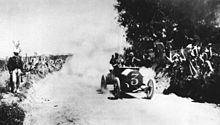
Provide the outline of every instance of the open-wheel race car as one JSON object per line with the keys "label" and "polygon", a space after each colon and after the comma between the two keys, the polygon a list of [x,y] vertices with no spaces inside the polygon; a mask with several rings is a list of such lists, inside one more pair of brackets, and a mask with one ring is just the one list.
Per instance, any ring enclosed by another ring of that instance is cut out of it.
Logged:
{"label": "open-wheel race car", "polygon": [[101,90],[104,91],[107,89],[107,85],[113,85],[113,90],[112,92],[114,96],[116,99],[121,98],[122,98],[122,93],[128,93],[126,94],[133,93],[144,92],[146,93],[146,97],[147,99],[151,99],[153,97],[154,91],[154,81],[151,79],[150,79],[144,83],[143,76],[139,71],[139,68],[137,67],[124,67],[120,68],[115,68],[112,70],[109,71],[111,72],[106,75],[102,75],[101,82]]}

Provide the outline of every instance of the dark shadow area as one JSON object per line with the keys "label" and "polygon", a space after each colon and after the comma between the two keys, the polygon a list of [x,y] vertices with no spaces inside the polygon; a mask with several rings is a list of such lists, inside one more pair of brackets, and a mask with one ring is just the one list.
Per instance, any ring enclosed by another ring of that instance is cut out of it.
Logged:
{"label": "dark shadow area", "polygon": [[0,87],[0,93],[6,93],[7,92],[6,87]]}
{"label": "dark shadow area", "polygon": [[170,83],[170,87],[168,89],[164,90],[163,94],[167,94],[174,93],[178,96],[185,97],[189,97],[194,100],[193,101],[193,102],[206,103],[204,102],[213,103],[219,104],[220,102],[220,96],[219,98],[220,93],[219,88],[220,88],[219,79],[220,81],[219,76],[213,76],[212,78],[206,79],[193,79],[189,81],[176,81],[175,84],[172,80]]}
{"label": "dark shadow area", "polygon": [[118,100],[118,98],[112,97],[108,97],[109,100]]}
{"label": "dark shadow area", "polygon": [[[126,92],[121,92],[120,95],[120,99],[133,99],[137,97],[135,97],[130,95],[125,93]],[[113,100],[114,100],[115,97],[108,97],[108,99]],[[114,95],[113,92],[114,94],[113,90],[109,92],[113,95]]]}
{"label": "dark shadow area", "polygon": [[23,110],[19,107],[17,105],[9,106],[4,105],[0,105],[0,125],[23,125],[24,117],[25,119],[25,114]]}

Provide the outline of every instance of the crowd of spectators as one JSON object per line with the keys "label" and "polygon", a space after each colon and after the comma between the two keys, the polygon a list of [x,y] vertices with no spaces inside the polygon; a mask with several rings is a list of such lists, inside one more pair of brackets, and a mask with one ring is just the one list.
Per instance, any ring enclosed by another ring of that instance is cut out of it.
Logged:
{"label": "crowd of spectators", "polygon": [[68,56],[57,56],[57,58],[51,58],[51,56],[31,56],[29,57],[23,57],[24,64],[23,65],[24,72],[34,74],[38,74],[44,76],[49,73],[51,73],[55,71],[59,71],[62,67],[65,62],[65,61],[67,57]]}
{"label": "crowd of spectators", "polygon": [[202,77],[206,77],[206,76],[210,77],[214,72],[214,56],[219,56],[215,53],[213,53],[213,51],[211,43],[207,44],[209,45],[204,46],[197,44],[194,45],[190,44],[185,47],[187,48],[183,48],[173,53],[172,55],[171,51],[168,57],[167,55],[166,58],[169,62],[170,64],[169,69],[172,73],[177,72],[181,72],[178,74],[185,75],[182,77],[187,77],[186,79]]}
{"label": "crowd of spectators", "polygon": [[110,62],[110,63],[114,68],[117,67],[150,67],[155,64],[161,67],[165,71],[163,72],[168,72],[169,75],[176,77],[183,77],[183,79],[185,79],[189,80],[193,78],[198,79],[196,78],[203,77],[209,77],[214,73],[215,69],[215,68],[219,65],[214,62],[217,56],[218,57],[220,56],[219,55],[213,51],[212,43],[205,45],[198,41],[194,42],[194,44],[188,44],[187,46],[177,50],[173,50],[171,44],[164,45],[163,42],[156,41],[154,44],[154,48],[151,49],[146,52],[141,52],[141,49],[139,52],[131,49],[125,53],[123,54],[116,53],[112,55]]}

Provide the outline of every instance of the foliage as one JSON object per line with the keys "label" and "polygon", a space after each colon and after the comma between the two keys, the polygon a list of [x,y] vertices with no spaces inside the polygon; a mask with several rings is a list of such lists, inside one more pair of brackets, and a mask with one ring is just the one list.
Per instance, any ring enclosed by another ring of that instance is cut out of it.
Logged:
{"label": "foliage", "polygon": [[220,37],[219,33],[220,33],[217,20],[218,16],[217,11],[218,13],[219,3],[217,0],[127,0],[117,0],[115,7],[119,14],[118,21],[122,27],[124,27],[126,31],[126,38],[127,42],[133,46],[133,49],[142,50],[146,50],[153,47],[153,43],[156,41],[162,41],[165,45],[167,41],[173,40],[173,45],[176,49],[185,46],[189,43],[195,42],[194,38],[195,34],[199,36],[203,43],[210,42],[216,43]]}
{"label": "foliage", "polygon": [[23,125],[24,117],[25,119],[25,114],[23,110],[19,107],[16,105],[14,106],[0,105],[0,124],[3,125]]}

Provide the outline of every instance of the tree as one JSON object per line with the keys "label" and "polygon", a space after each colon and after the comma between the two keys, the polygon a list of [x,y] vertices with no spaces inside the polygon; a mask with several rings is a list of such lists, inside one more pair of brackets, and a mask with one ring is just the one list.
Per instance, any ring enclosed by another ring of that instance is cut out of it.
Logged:
{"label": "tree", "polygon": [[117,0],[115,7],[118,12],[118,21],[121,27],[125,28],[126,38],[127,42],[130,43],[135,50],[146,50],[153,47],[153,43],[156,41],[160,41],[164,43],[164,44],[168,41],[173,40],[173,46],[177,49],[190,43],[195,42],[194,37],[196,35],[200,37],[201,41],[206,44],[209,42],[217,43],[217,42],[220,37],[219,33],[220,33],[217,20],[218,16],[219,3],[218,0]]}

